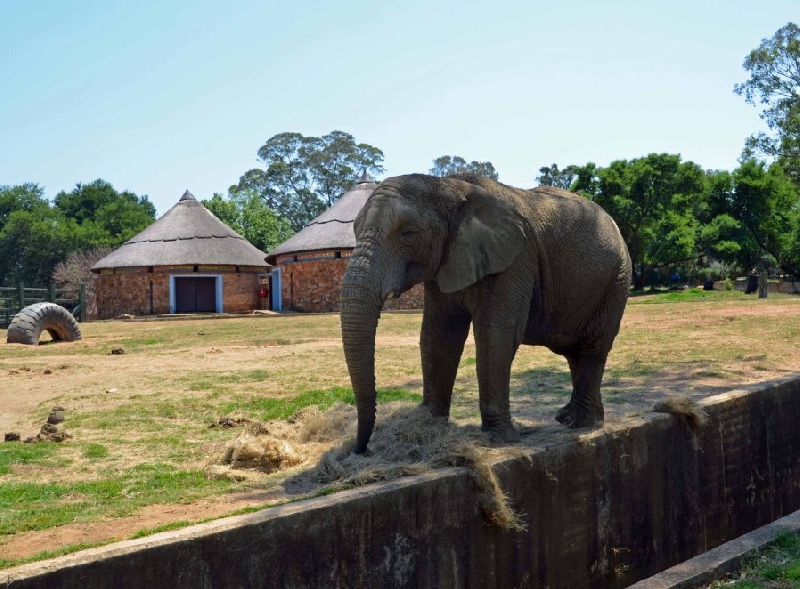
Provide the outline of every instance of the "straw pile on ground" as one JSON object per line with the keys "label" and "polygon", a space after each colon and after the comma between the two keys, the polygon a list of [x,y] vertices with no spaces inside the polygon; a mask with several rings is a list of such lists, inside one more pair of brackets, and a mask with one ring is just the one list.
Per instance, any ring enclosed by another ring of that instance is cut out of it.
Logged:
{"label": "straw pile on ground", "polygon": [[[477,426],[460,427],[448,424],[447,420],[432,416],[426,408],[405,403],[391,403],[379,405],[379,418],[370,443],[370,452],[364,455],[352,454],[356,417],[355,408],[339,403],[324,412],[313,406],[302,410],[288,420],[252,424],[218,455],[212,458],[209,468],[210,476],[230,476],[231,471],[247,470],[268,473],[295,471],[299,468],[309,470],[312,478],[324,489],[338,489],[420,474],[442,467],[464,467],[469,470],[479,490],[480,506],[490,521],[505,529],[523,529],[521,519],[512,509],[492,469],[492,462],[496,457]],[[525,454],[521,448],[509,447],[504,449],[504,456]]]}

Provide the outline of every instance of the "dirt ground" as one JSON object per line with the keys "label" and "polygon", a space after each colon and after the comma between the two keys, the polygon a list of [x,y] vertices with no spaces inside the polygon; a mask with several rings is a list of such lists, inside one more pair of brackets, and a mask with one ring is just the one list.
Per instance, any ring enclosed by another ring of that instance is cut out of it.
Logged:
{"label": "dirt ground", "polygon": [[[648,375],[646,382],[628,383],[624,377],[603,382],[607,424],[650,410],[655,402],[669,395],[688,394],[696,399],[739,387],[800,372],[800,346],[797,341],[786,341],[779,368],[762,360],[772,352],[754,340],[743,358],[722,366],[709,367],[702,359],[702,342],[696,346],[698,360],[674,360],[669,371]],[[297,477],[288,484],[265,491],[238,493],[190,504],[149,506],[131,516],[89,524],[71,524],[44,531],[21,533],[0,541],[0,559],[18,559],[80,543],[91,544],[129,538],[138,531],[176,522],[196,522],[216,518],[243,508],[265,506],[303,495],[316,487]],[[39,428],[32,416],[51,400],[63,395],[66,381],[73,390],[103,390],[113,396],[119,386],[114,374],[114,356],[87,358],[84,366],[61,363],[56,355],[27,361],[22,367],[0,362],[0,433],[22,429],[26,434]],[[746,315],[763,321],[800,324],[800,304],[731,306],[703,307],[699,314],[670,315],[677,306],[663,305],[663,321],[643,313],[627,313],[622,330],[646,330],[657,340],[659,332],[676,329],[676,322],[690,322],[701,335],[705,326],[724,325],[736,322]],[[339,340],[332,338],[279,346],[219,346],[210,341],[192,351],[191,362],[200,362],[207,366],[270,363],[274,365],[304,347],[315,346],[338,354]],[[546,396],[519,395],[512,398],[514,417],[523,434],[525,445],[534,446],[543,439],[565,439],[579,435],[573,430],[564,430],[551,418],[563,401],[563,395],[550,398]],[[186,369],[187,355],[170,353],[137,367],[139,386],[144,389],[166,371]],[[534,368],[541,356],[528,356],[521,350],[517,360],[523,367],[530,360],[531,370],[520,370],[526,388],[546,390],[548,383],[545,376],[540,382]],[[378,346],[416,348],[418,335],[409,336],[387,335],[377,342]],[[319,375],[322,383],[332,386],[348,385],[338,376]],[[455,394],[476,388],[476,382],[458,381]],[[477,396],[473,392],[464,396],[464,403],[475,409]],[[418,374],[399,384],[420,383]],[[452,418],[459,420],[459,406],[454,406]],[[27,391],[23,397],[18,394],[21,387]]]}

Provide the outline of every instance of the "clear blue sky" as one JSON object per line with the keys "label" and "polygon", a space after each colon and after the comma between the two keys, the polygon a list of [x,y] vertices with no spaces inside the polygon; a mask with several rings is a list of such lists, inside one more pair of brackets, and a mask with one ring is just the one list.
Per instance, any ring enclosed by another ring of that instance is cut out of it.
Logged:
{"label": "clear blue sky", "polygon": [[746,54],[787,22],[800,22],[799,0],[539,1],[275,1],[0,0],[0,186],[32,182],[43,184],[48,197],[98,178],[149,197],[161,215],[188,189],[201,199],[226,190],[247,170],[257,165],[256,151],[270,136],[287,131],[320,136],[339,129],[384,151],[387,176],[428,171],[434,158],[446,154],[493,163],[504,183],[533,187],[540,166],[611,162],[658,152],[678,153],[706,168],[733,169],[746,136],[763,128],[757,109],[732,92],[732,86],[748,77],[740,65]]}

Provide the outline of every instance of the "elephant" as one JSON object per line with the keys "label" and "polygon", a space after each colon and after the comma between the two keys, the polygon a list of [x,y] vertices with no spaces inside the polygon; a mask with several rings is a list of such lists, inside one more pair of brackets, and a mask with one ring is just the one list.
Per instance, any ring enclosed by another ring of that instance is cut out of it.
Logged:
{"label": "elephant", "polygon": [[471,324],[475,341],[481,427],[492,442],[513,443],[521,439],[511,420],[509,394],[511,365],[520,344],[544,346],[567,358],[573,387],[570,400],[554,417],[570,428],[589,427],[605,420],[600,388],[606,360],[619,329],[631,285],[631,264],[628,249],[615,222],[601,207],[587,199],[558,188],[542,186],[529,190],[514,188],[484,177],[465,175],[438,177],[413,174],[386,179],[374,190],[353,222],[356,244],[341,281],[341,327],[344,352],[356,402],[358,422],[354,453],[365,453],[374,427],[376,414],[375,341],[378,321],[384,302],[423,281],[424,294],[420,344],[424,405],[436,416],[448,417],[457,370]]}

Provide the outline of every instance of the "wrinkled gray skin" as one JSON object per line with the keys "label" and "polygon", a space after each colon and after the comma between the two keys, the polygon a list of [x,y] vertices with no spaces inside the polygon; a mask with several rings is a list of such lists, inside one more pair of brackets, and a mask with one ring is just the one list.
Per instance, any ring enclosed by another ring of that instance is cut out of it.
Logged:
{"label": "wrinkled gray skin", "polygon": [[586,199],[556,188],[540,187],[525,192],[484,178],[464,175],[446,178],[412,175],[387,179],[375,190],[353,223],[357,244],[343,279],[341,323],[345,355],[357,403],[358,431],[354,452],[364,453],[374,427],[376,403],[374,362],[376,329],[383,303],[420,282],[425,282],[424,308],[420,342],[423,377],[423,403],[436,415],[448,417],[458,364],[472,322],[475,342],[482,428],[496,442],[514,442],[520,439],[512,424],[509,403],[509,381],[512,361],[520,344],[542,345],[567,358],[571,372],[573,390],[570,402],[555,415],[557,420],[570,427],[592,426],[604,418],[600,387],[606,359],[619,328],[630,286],[630,257],[616,224],[601,208]]}

